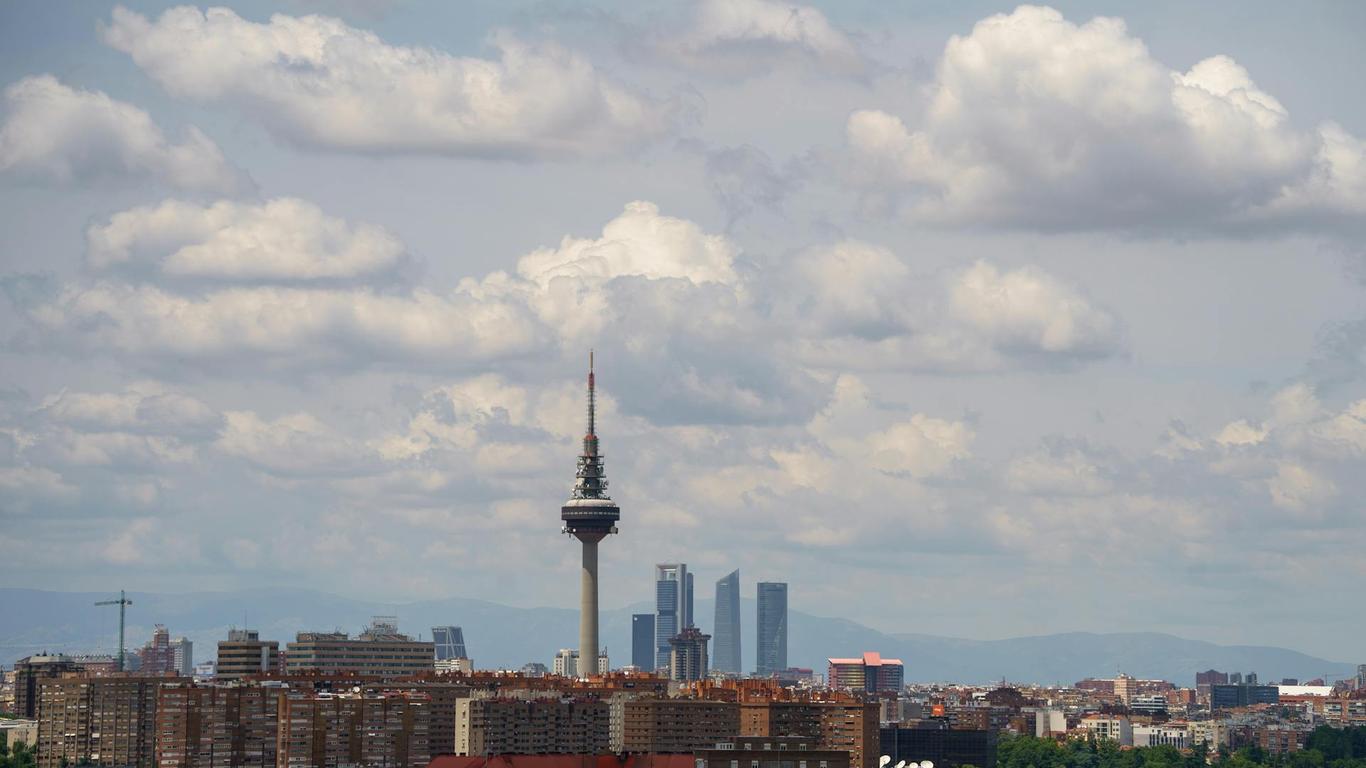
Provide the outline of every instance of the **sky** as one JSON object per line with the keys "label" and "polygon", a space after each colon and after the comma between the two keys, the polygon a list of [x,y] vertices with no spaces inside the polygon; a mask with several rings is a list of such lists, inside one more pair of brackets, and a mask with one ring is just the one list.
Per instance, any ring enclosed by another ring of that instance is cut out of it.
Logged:
{"label": "sky", "polygon": [[653,563],[687,561],[702,593],[736,567],[746,596],[760,580],[789,581],[792,607],[884,629],[982,639],[1072,631],[1158,631],[1222,643],[1284,645],[1344,662],[1366,661],[1366,555],[1366,114],[1363,4],[858,2],[800,5],[778,0],[705,0],[694,3],[244,1],[219,7],[69,1],[0,6],[0,583],[14,587],[175,592],[287,585],[394,603],[458,595],[523,606],[577,606],[579,546],[558,531],[582,431],[588,350],[596,349],[600,439],[622,522],[601,548],[601,604],[612,608],[651,599]]}

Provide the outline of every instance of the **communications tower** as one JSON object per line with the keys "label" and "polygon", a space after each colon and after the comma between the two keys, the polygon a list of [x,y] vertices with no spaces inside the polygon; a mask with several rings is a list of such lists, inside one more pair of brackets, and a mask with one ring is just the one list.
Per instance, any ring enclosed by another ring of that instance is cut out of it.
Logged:
{"label": "communications tower", "polygon": [[608,535],[617,533],[616,524],[619,518],[619,507],[607,493],[608,484],[595,430],[595,378],[592,352],[590,350],[587,397],[587,432],[584,437],[582,451],[577,461],[576,479],[569,499],[562,507],[563,532],[578,539],[582,547],[580,632],[579,637],[579,677],[585,677],[596,673],[599,650],[598,597],[598,543]]}

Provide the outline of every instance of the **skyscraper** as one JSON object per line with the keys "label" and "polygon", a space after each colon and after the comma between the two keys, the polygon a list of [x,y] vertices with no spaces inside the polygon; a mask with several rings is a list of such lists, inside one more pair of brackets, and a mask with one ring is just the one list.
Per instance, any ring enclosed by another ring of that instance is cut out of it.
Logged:
{"label": "skyscraper", "polygon": [[669,668],[671,647],[669,640],[687,626],[687,588],[688,574],[686,564],[678,563],[657,564],[655,572],[656,592],[655,643],[655,668],[664,669]]}
{"label": "skyscraper", "polygon": [[182,636],[170,642],[173,659],[173,664],[177,673],[183,676],[193,676],[194,665],[193,658],[193,642]]}
{"label": "skyscraper", "polygon": [[655,615],[650,613],[632,615],[632,652],[631,663],[643,671],[655,671]]}
{"label": "skyscraper", "polygon": [[465,645],[462,628],[458,626],[439,626],[432,628],[432,635],[435,646],[435,661],[442,661],[450,659],[462,659],[469,658]]}
{"label": "skyscraper", "polygon": [[671,639],[670,680],[684,682],[700,680],[706,677],[708,669],[708,660],[707,643],[711,638],[694,627],[687,627]]}
{"label": "skyscraper", "polygon": [[737,569],[716,582],[714,629],[715,644],[711,662],[712,669],[738,675],[742,672],[740,599],[739,582],[739,570]]}
{"label": "skyscraper", "polygon": [[591,351],[587,385],[587,431],[583,439],[582,452],[577,461],[576,479],[569,499],[562,507],[563,532],[576,538],[582,543],[581,570],[581,604],[579,648],[584,658],[596,658],[600,650],[598,614],[598,543],[608,535],[617,532],[616,524],[619,519],[619,508],[607,493],[608,484],[595,430],[595,376]]}
{"label": "skyscraper", "polygon": [[756,674],[761,675],[771,675],[787,668],[787,601],[788,585],[784,583],[760,582],[757,586],[757,623]]}
{"label": "skyscraper", "polygon": [[686,578],[684,619],[683,628],[695,627],[694,604],[694,573],[688,572]]}

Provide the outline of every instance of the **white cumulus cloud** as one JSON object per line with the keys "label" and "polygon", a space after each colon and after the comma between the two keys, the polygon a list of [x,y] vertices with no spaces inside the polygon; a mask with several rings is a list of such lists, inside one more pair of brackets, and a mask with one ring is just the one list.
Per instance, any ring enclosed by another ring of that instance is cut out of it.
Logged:
{"label": "white cumulus cloud", "polygon": [[669,115],[663,106],[603,76],[581,55],[552,44],[527,44],[506,35],[495,36],[496,60],[455,56],[432,49],[389,45],[371,31],[354,28],[333,17],[274,15],[265,23],[252,22],[223,7],[200,9],[185,6],[168,9],[155,21],[119,6],[102,33],[107,44],[130,55],[135,63],[173,94],[200,101],[234,103],[258,118],[272,131],[298,144],[358,152],[410,152],[507,157],[568,156],[617,152],[657,137],[668,130]]}
{"label": "white cumulus cloud", "polygon": [[796,58],[811,62],[836,73],[857,74],[863,72],[867,64],[853,39],[830,22],[823,12],[811,6],[777,0],[702,0],[696,7],[690,23],[682,32],[660,42],[662,52],[693,68],[724,71],[757,71],[784,58]]}
{"label": "white cumulus cloud", "polygon": [[1063,366],[1113,356],[1123,351],[1124,341],[1118,318],[1089,300],[1079,289],[1032,265],[1006,270],[984,261],[936,275],[917,275],[889,249],[851,240],[800,253],[776,300],[779,315],[804,332],[792,341],[800,358],[814,365],[936,371],[981,371],[1023,366]]}
{"label": "white cumulus cloud", "polygon": [[23,79],[7,87],[4,94],[5,114],[0,130],[0,171],[60,182],[78,182],[101,178],[154,179],[174,187],[196,191],[231,193],[251,186],[247,177],[228,163],[218,146],[194,126],[187,128],[182,142],[171,142],[145,111],[100,92],[71,88],[48,74]]}
{"label": "white cumulus cloud", "polygon": [[221,201],[206,205],[174,200],[117,213],[104,223],[91,226],[87,233],[87,260],[98,269],[150,263],[166,275],[240,281],[297,281],[346,279],[371,276],[395,270],[402,262],[405,251],[401,240],[380,226],[350,222],[324,214],[315,204],[295,198],[280,198],[258,204]]}
{"label": "white cumulus cloud", "polygon": [[1122,20],[1100,17],[1079,26],[1049,7],[1025,6],[978,22],[969,35],[952,37],[944,50],[924,118],[913,124],[876,108],[854,112],[846,123],[852,181],[871,194],[908,199],[912,214],[929,220],[990,223],[1046,229],[1243,227],[1307,215],[1366,214],[1366,163],[1361,142],[1330,123],[1314,133],[1294,129],[1282,104],[1258,87],[1244,68],[1227,56],[1208,57],[1186,72],[1172,71],[1153,58],[1141,40],[1130,35]]}
{"label": "white cumulus cloud", "polygon": [[87,287],[67,287],[50,301],[27,308],[29,319],[39,328],[82,349],[179,360],[236,361],[247,355],[253,362],[284,366],[343,364],[350,367],[379,363],[454,366],[524,353],[537,347],[539,331],[518,307],[495,301],[478,301],[460,292],[442,295],[420,289],[409,295],[387,295],[367,289],[343,290],[273,287],[231,288],[195,296],[172,293],[154,286],[103,282]]}

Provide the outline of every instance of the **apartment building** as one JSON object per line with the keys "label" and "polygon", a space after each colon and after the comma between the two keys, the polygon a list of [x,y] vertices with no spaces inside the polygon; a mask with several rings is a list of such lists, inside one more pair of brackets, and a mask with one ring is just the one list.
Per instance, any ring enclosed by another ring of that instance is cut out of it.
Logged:
{"label": "apartment building", "polygon": [[155,717],[158,687],[177,678],[117,675],[106,677],[71,676],[42,682],[39,695],[38,768],[56,768],[85,761],[109,765],[151,768],[155,763]]}
{"label": "apartment building", "polygon": [[467,698],[456,702],[455,731],[455,755],[486,756],[504,754],[602,754],[610,752],[610,708],[608,702],[592,699],[542,698]]}
{"label": "apartment building", "polygon": [[276,754],[278,702],[282,689],[277,686],[221,686],[174,683],[161,686],[157,697],[155,753],[157,768],[256,768],[275,765]]}
{"label": "apartment building", "polygon": [[692,699],[652,699],[625,700],[620,706],[622,721],[622,751],[653,753],[691,753],[714,745],[739,733],[739,705],[733,702],[708,701]]}

